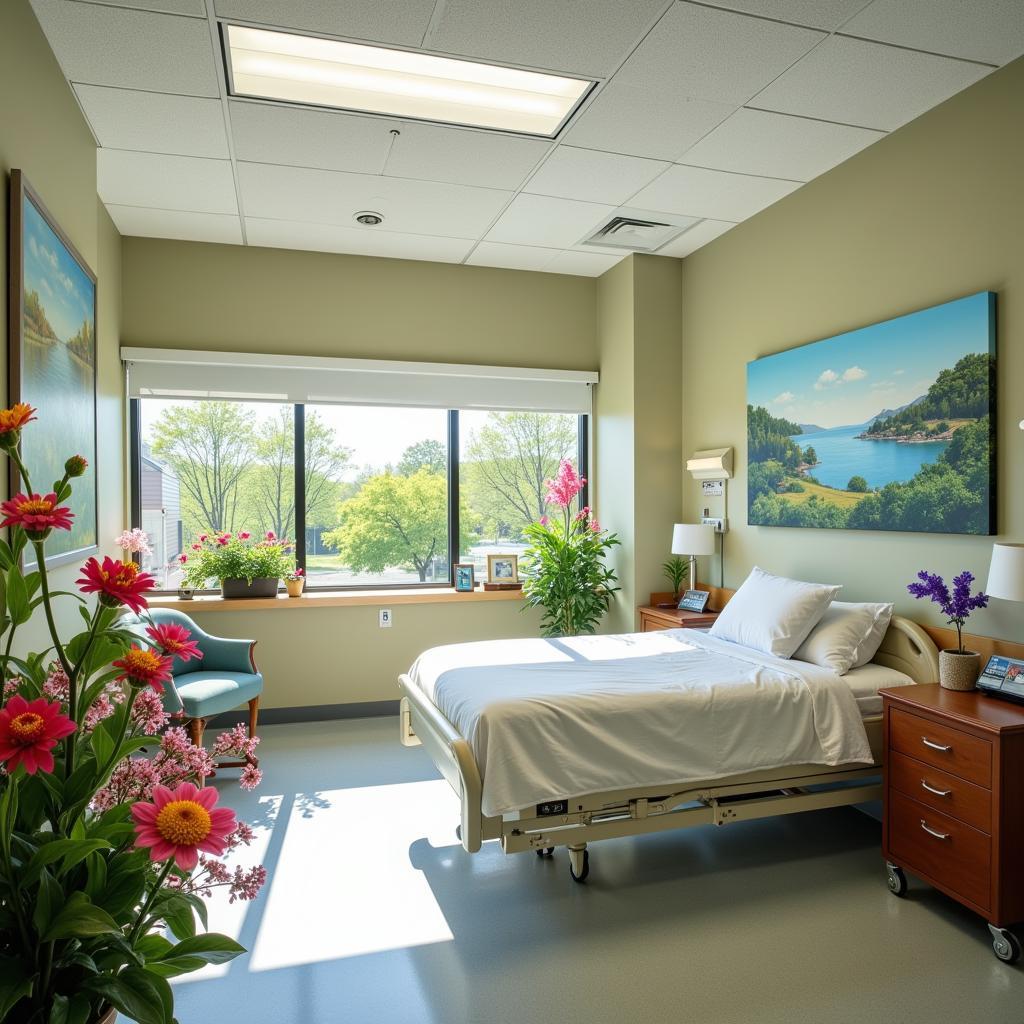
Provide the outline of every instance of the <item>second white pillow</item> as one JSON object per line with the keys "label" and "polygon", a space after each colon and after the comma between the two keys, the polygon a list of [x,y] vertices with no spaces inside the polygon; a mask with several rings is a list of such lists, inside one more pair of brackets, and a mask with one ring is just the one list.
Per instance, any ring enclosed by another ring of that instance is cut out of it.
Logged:
{"label": "second white pillow", "polygon": [[833,601],[795,653],[794,658],[831,669],[841,676],[854,667],[860,667],[871,661],[877,651],[888,628],[893,612],[893,604],[852,603]]}

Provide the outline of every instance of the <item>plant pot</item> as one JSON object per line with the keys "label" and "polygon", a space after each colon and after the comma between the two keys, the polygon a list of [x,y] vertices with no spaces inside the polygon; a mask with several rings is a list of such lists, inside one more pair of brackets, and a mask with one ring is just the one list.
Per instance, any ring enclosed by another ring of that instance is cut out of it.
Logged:
{"label": "plant pot", "polygon": [[941,650],[939,658],[939,681],[942,687],[952,690],[963,691],[974,689],[980,673],[980,654],[973,652],[960,653],[955,650]]}
{"label": "plant pot", "polygon": [[285,579],[285,585],[289,598],[297,598],[301,596],[303,591],[305,579]]}
{"label": "plant pot", "polygon": [[114,1024],[117,1017],[117,1012],[115,1008],[111,1006],[96,1020],[95,1024]]}
{"label": "plant pot", "polygon": [[224,599],[257,598],[272,598],[277,596],[278,590],[278,578],[254,578],[251,583],[241,578],[228,578],[221,581],[222,595]]}

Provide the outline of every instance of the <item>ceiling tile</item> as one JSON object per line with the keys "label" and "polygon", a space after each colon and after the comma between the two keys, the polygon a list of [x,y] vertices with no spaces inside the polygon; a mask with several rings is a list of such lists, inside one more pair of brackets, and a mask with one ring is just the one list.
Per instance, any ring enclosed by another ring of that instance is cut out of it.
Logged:
{"label": "ceiling tile", "polygon": [[71,83],[85,83],[166,93],[216,97],[220,94],[209,27],[205,20],[117,8],[68,0],[31,0],[33,9],[66,76]]}
{"label": "ceiling tile", "polygon": [[471,239],[480,237],[511,196],[510,192],[441,183],[241,162],[238,166],[243,206],[247,217],[268,218],[300,222],[334,224],[355,230],[354,213],[371,209],[384,215],[384,231]]}
{"label": "ceiling tile", "polygon": [[79,84],[74,89],[100,145],[107,148],[225,159],[229,157],[221,100],[172,95]]}
{"label": "ceiling tile", "polygon": [[751,106],[884,130],[893,130],[988,74],[989,68],[965,62],[843,37],[832,37],[771,84],[752,101]]}
{"label": "ceiling tile", "polygon": [[429,49],[525,66],[593,77],[608,76],[627,55],[665,5],[665,0],[588,0],[583,11],[580,4],[539,0],[446,0],[439,5],[440,17],[423,44]]}
{"label": "ceiling tile", "polygon": [[106,207],[118,230],[122,235],[231,244],[242,244],[241,222],[237,215],[198,213],[143,208],[111,204]]}
{"label": "ceiling tile", "polygon": [[242,101],[231,101],[229,110],[236,155],[238,160],[375,174],[381,173],[394,138],[389,132],[397,125],[394,121],[348,114]]}
{"label": "ceiling tile", "polygon": [[736,104],[725,104],[686,98],[669,89],[658,88],[651,90],[623,84],[616,78],[607,84],[566,135],[566,141],[575,146],[672,161],[677,159],[711,129],[726,119],[736,108]]}
{"label": "ceiling tile", "polygon": [[474,244],[471,239],[436,237],[375,230],[371,228],[345,227],[328,224],[284,221],[247,217],[245,224],[249,245],[294,249],[443,262],[461,262]]}
{"label": "ceiling tile", "polygon": [[705,219],[658,251],[658,255],[677,257],[685,257],[736,226],[733,222],[709,219]]}
{"label": "ceiling tile", "polygon": [[497,242],[481,241],[476,247],[465,262],[470,265],[529,271],[543,271],[559,253],[557,249]]}
{"label": "ceiling tile", "polygon": [[829,31],[835,30],[868,4],[872,0],[703,0],[704,4],[730,10]]}
{"label": "ceiling tile", "polygon": [[611,205],[603,205],[558,198],[519,194],[486,236],[486,240],[559,248],[571,248],[597,228],[616,208]]}
{"label": "ceiling tile", "polygon": [[594,277],[599,276],[630,254],[623,252],[614,254],[592,253],[571,250],[559,253],[546,268],[545,272]]}
{"label": "ceiling tile", "polygon": [[683,158],[685,164],[777,178],[808,181],[841,163],[860,150],[885,137],[885,133],[799,117],[746,109],[740,109],[687,152]]}
{"label": "ceiling tile", "polygon": [[105,5],[159,12],[206,18],[207,14],[204,0],[101,0]]}
{"label": "ceiling tile", "polygon": [[430,20],[435,0],[215,0],[215,10],[219,17],[257,23],[262,26],[301,30],[329,35],[409,46],[419,46]]}
{"label": "ceiling tile", "polygon": [[524,187],[525,192],[543,195],[576,199],[591,202],[619,204],[624,203],[669,166],[663,162],[586,149],[578,149],[562,145],[556,149]]}
{"label": "ceiling tile", "polygon": [[913,48],[996,64],[1005,64],[1024,53],[1024,7],[1019,0],[971,0],[970,4],[959,0],[876,0],[843,27],[844,33]]}
{"label": "ceiling tile", "polygon": [[673,5],[618,72],[614,81],[641,89],[650,96],[662,90],[676,97],[688,97],[722,103],[743,104],[823,39],[825,34],[809,29],[780,24],[725,11],[681,2]]}
{"label": "ceiling tile", "polygon": [[385,168],[385,173],[391,176],[423,179],[505,189],[516,189],[537,163],[551,147],[551,143],[541,140],[412,122],[398,124],[401,134],[395,141]]}
{"label": "ceiling tile", "polygon": [[755,214],[800,187],[800,183],[679,165],[670,168],[654,182],[634,197],[633,204],[655,210],[739,222]]}
{"label": "ceiling tile", "polygon": [[231,164],[226,161],[101,149],[97,153],[97,189],[102,200],[108,204],[208,213],[238,213]]}

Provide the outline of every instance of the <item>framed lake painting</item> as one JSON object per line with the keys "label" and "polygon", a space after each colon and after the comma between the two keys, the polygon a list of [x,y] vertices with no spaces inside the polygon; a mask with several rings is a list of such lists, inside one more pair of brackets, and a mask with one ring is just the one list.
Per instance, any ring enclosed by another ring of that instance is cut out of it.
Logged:
{"label": "framed lake painting", "polygon": [[748,519],[749,525],[993,535],[996,531],[995,453],[995,293],[982,292],[748,363]]}
{"label": "framed lake painting", "polygon": [[[45,495],[64,474],[64,461],[72,454],[81,454],[89,462],[85,475],[75,482],[71,505],[74,515],[72,531],[55,531],[47,545],[47,565],[55,565],[79,559],[97,548],[96,430],[96,277],[18,169],[11,172],[10,188],[9,249],[9,403],[25,402],[36,408],[38,420],[22,433],[21,457],[31,473],[33,489]],[[11,494],[23,489],[12,469]],[[26,566],[34,564],[31,550],[25,551]]]}

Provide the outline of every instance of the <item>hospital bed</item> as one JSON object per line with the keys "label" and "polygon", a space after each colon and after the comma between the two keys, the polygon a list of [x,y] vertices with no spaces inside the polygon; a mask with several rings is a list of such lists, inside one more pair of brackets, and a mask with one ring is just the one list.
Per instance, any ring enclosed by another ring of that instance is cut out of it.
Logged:
{"label": "hospital bed", "polygon": [[[546,799],[499,813],[485,814],[483,778],[470,742],[407,673],[400,676],[400,740],[406,746],[422,745],[461,800],[461,822],[457,833],[466,852],[476,852],[486,840],[499,840],[505,853],[533,851],[540,856],[550,856],[556,847],[567,847],[571,877],[582,883],[589,873],[589,842],[709,824],[720,825],[818,809],[859,804],[881,798],[880,768],[883,753],[880,687],[933,681],[938,678],[938,651],[921,626],[895,615],[866,675],[860,669],[840,678],[853,687],[871,754],[871,761],[837,765],[795,764],[704,780],[682,779],[678,782],[572,794],[551,792]],[[856,683],[863,678],[868,682],[866,693],[856,693]]]}

